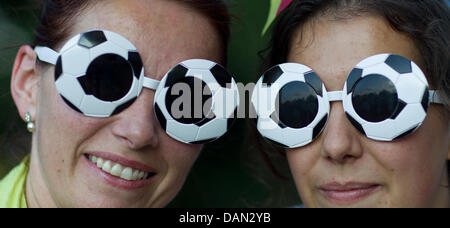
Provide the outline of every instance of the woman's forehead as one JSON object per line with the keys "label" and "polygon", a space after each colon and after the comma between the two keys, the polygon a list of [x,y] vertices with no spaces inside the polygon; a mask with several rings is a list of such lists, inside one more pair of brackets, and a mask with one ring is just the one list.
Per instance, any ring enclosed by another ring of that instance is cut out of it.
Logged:
{"label": "woman's forehead", "polygon": [[216,31],[207,18],[174,1],[159,1],[125,1],[130,4],[124,4],[123,1],[115,1],[104,3],[99,3],[93,6],[84,12],[77,18],[75,23],[71,32],[71,36],[93,30],[108,30],[119,34],[123,36],[133,43],[141,54],[142,60],[146,69],[146,74],[162,77],[171,67],[180,62],[189,59],[197,58],[208,59],[215,62],[220,62],[222,53],[220,40]]}
{"label": "woman's forehead", "polygon": [[288,62],[297,62],[308,66],[315,70],[322,79],[326,82],[330,82],[329,89],[341,89],[348,75],[358,62],[370,56],[383,53],[390,53],[400,55],[408,58],[420,64],[420,58],[418,58],[418,51],[411,39],[404,34],[394,31],[386,21],[380,17],[372,16],[365,16],[363,17],[354,17],[348,20],[339,20],[319,19],[312,23],[308,23],[297,30],[292,40],[291,47],[288,56]]}

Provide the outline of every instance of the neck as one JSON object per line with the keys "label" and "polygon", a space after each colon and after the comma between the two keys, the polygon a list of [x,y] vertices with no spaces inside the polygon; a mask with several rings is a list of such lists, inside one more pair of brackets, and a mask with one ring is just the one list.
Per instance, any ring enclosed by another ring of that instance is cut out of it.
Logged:
{"label": "neck", "polygon": [[442,208],[450,208],[450,189],[449,187],[448,172],[446,167],[443,177],[441,179],[441,183],[439,187],[436,199],[435,207]]}
{"label": "neck", "polygon": [[52,198],[44,177],[42,174],[42,169],[40,166],[39,157],[36,150],[32,150],[30,161],[30,166],[27,178],[26,187],[26,196],[27,206],[30,208],[53,208],[57,207],[56,203]]}

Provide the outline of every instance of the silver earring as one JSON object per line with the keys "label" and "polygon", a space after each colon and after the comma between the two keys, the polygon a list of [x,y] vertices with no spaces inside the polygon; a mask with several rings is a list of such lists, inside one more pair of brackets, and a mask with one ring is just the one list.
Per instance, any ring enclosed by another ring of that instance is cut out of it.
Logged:
{"label": "silver earring", "polygon": [[25,120],[27,124],[27,130],[31,133],[33,133],[35,129],[35,123],[31,120],[31,116],[29,112],[25,113]]}

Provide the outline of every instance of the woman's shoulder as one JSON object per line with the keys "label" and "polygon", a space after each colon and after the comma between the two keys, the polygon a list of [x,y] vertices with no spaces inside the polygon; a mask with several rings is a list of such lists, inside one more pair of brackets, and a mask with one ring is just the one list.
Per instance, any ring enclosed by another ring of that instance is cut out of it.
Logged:
{"label": "woman's shoulder", "polygon": [[9,172],[0,182],[0,208],[22,208],[27,207],[25,197],[25,188],[26,180],[29,168],[29,155],[23,161]]}

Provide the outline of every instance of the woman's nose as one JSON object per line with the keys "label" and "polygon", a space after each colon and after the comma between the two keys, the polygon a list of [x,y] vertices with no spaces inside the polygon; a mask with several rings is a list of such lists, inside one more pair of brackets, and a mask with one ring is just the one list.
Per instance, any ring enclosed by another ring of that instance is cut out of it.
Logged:
{"label": "woman's nose", "polygon": [[126,109],[119,113],[112,129],[113,134],[121,141],[125,143],[130,149],[137,150],[147,147],[157,148],[159,141],[157,133],[158,123],[155,118],[153,110],[153,104],[154,92],[147,91],[143,91],[133,104]]}
{"label": "woman's nose", "polygon": [[363,155],[363,151],[360,142],[361,135],[351,124],[347,118],[342,106],[342,102],[333,102],[331,105],[330,114],[327,125],[324,131],[323,136],[321,155],[328,160],[334,163],[342,164],[353,161],[359,158]]}

